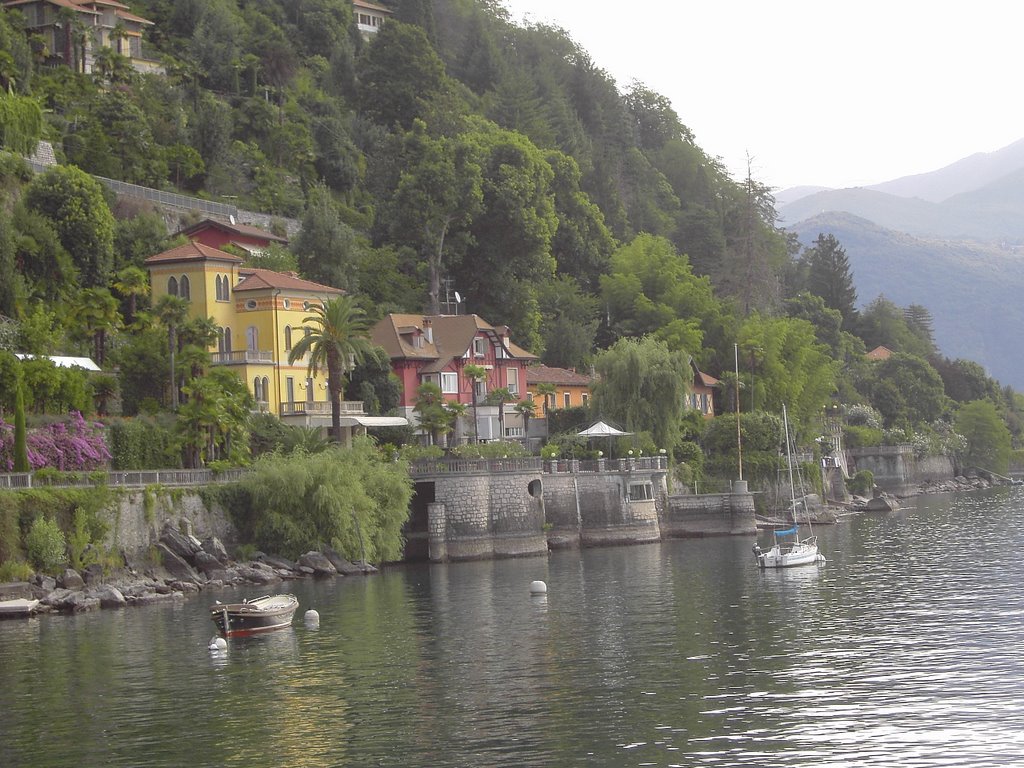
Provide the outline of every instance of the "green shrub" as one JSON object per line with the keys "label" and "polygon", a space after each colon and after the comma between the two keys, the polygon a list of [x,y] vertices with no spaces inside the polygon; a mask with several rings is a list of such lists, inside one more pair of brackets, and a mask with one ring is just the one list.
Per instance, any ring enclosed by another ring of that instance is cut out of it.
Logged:
{"label": "green shrub", "polygon": [[853,476],[846,480],[846,487],[849,492],[856,495],[867,496],[872,494],[874,486],[874,478],[873,473],[869,470],[860,470]]}
{"label": "green shrub", "polygon": [[848,449],[867,447],[875,447],[883,444],[884,436],[883,430],[865,426],[847,425],[844,429],[844,446]]}
{"label": "green shrub", "polygon": [[29,531],[25,538],[25,546],[30,561],[39,571],[47,573],[56,573],[67,561],[65,550],[65,538],[55,520],[43,517],[37,517],[33,522]]}
{"label": "green shrub", "polygon": [[525,457],[531,455],[521,443],[508,441],[494,441],[496,442],[459,445],[451,450],[452,455],[462,458],[477,459],[484,459],[520,457]]}
{"label": "green shrub", "polygon": [[181,467],[181,458],[178,441],[173,432],[173,420],[166,418],[159,418],[141,416],[129,419],[115,419],[107,420],[107,442],[111,457],[111,467],[116,470],[134,470],[176,468]]}
{"label": "green shrub", "polygon": [[22,555],[21,542],[21,531],[19,525],[19,508],[16,495],[12,493],[4,492],[0,494],[0,562],[17,559]]}
{"label": "green shrub", "polygon": [[27,581],[32,578],[34,572],[30,564],[20,560],[4,560],[0,565],[0,583],[17,582]]}
{"label": "green shrub", "polygon": [[410,461],[415,461],[419,459],[435,459],[444,457],[444,449],[437,445],[426,446],[413,444],[404,446],[398,452],[401,458]]}

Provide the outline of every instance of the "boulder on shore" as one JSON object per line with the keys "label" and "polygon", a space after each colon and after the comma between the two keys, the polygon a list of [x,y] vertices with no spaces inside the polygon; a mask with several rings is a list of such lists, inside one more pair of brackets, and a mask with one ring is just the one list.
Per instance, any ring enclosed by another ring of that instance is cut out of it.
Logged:
{"label": "boulder on shore", "polygon": [[230,557],[225,547],[219,538],[214,535],[203,540],[201,546],[204,553],[211,555],[217,559],[221,564],[228,564],[230,561]]}
{"label": "boulder on shore", "polygon": [[332,548],[326,547],[322,549],[322,553],[330,562],[338,573],[346,576],[359,574],[363,571],[359,566],[349,561]]}
{"label": "boulder on shore", "polygon": [[163,525],[158,545],[162,545],[180,558],[188,562],[192,562],[195,556],[202,548],[199,542],[193,537],[184,534],[177,530],[169,520]]}
{"label": "boulder on shore", "polygon": [[67,568],[57,579],[57,585],[63,589],[74,590],[82,589],[85,585],[84,580],[78,572],[71,568]]}
{"label": "boulder on shore", "polygon": [[156,548],[160,555],[162,567],[176,580],[197,582],[197,574],[185,560],[165,545],[162,540],[156,544]]}
{"label": "boulder on shore", "polygon": [[311,569],[314,576],[320,577],[333,576],[337,575],[338,571],[328,558],[322,553],[314,551],[310,551],[302,555],[298,560],[299,569],[306,568]]}
{"label": "boulder on shore", "polygon": [[126,598],[117,587],[109,584],[102,584],[90,593],[99,600],[100,607],[105,608],[123,608],[127,603]]}

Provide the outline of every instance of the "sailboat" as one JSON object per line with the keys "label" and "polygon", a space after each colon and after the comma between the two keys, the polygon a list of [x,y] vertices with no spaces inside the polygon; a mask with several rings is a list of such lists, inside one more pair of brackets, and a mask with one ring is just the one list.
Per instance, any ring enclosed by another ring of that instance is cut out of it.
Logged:
{"label": "sailboat", "polygon": [[753,546],[753,552],[761,568],[781,568],[824,563],[826,559],[819,553],[816,537],[813,532],[805,501],[802,500],[805,515],[811,535],[803,540],[799,539],[799,531],[800,525],[797,519],[797,506],[795,486],[793,476],[792,456],[788,428],[788,418],[785,406],[783,406],[783,419],[787,461],[791,494],[791,507],[794,523],[789,529],[773,531],[773,546],[764,552],[756,542]]}

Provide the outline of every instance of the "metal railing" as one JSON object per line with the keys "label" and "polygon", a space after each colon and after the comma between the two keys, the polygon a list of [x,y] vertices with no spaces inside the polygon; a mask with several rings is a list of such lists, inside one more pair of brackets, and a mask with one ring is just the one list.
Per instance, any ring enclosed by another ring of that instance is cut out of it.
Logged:
{"label": "metal railing", "polygon": [[[281,416],[306,415],[332,415],[331,401],[296,401],[291,403],[281,403]],[[365,415],[363,401],[341,401],[339,414],[346,415]]]}
{"label": "metal railing", "polygon": [[107,485],[117,487],[144,487],[152,485],[177,486],[195,486],[237,481],[247,470],[239,468],[218,472],[208,469],[183,470],[185,469],[112,471],[105,473],[90,472],[76,473],[64,473],[38,476],[34,473],[16,473],[0,474],[0,489],[26,489],[44,487],[92,487],[98,485]]}
{"label": "metal railing", "polygon": [[256,351],[250,350],[237,350],[229,352],[217,352],[211,353],[211,364],[216,365],[264,364],[272,364],[274,360],[273,352],[265,350]]}
{"label": "metal railing", "polygon": [[667,469],[667,459],[663,457],[651,457],[627,459],[576,460],[572,459],[547,460],[536,457],[485,459],[462,459],[450,458],[417,460],[410,463],[410,474],[414,477],[457,474],[485,474],[519,472],[532,472],[548,474],[564,474],[643,471],[663,471]]}

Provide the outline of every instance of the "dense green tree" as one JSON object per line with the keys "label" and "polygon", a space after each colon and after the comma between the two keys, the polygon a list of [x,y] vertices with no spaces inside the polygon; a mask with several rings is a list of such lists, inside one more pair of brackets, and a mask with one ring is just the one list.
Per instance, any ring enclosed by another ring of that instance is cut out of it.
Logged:
{"label": "dense green tree", "polygon": [[882,413],[886,426],[927,424],[936,420],[942,413],[947,403],[941,377],[927,361],[917,356],[901,353],[874,364],[870,376],[861,385],[868,395],[872,405]]}
{"label": "dense green tree", "polygon": [[880,295],[860,312],[857,319],[855,332],[864,340],[866,346],[869,350],[881,345],[893,351],[925,358],[932,354],[934,348],[908,326],[902,309],[891,301]]}
{"label": "dense green tree", "polygon": [[349,296],[339,296],[311,308],[312,314],[303,319],[303,323],[312,331],[300,338],[289,353],[289,364],[309,354],[308,370],[311,377],[322,371],[327,371],[332,415],[332,437],[336,443],[341,443],[340,406],[345,387],[345,375],[351,367],[360,363],[373,347],[368,338],[369,330],[366,323],[364,313]]}
{"label": "dense green tree", "polygon": [[168,338],[165,330],[158,327],[141,327],[134,330],[114,352],[113,359],[118,368],[121,394],[121,405],[123,416],[134,416],[142,412],[150,413],[167,404],[169,379],[167,375],[157,375],[153,372],[167,371],[170,365],[168,357]]}
{"label": "dense green tree", "polygon": [[784,308],[788,317],[805,320],[814,327],[817,340],[829,348],[834,355],[839,351],[841,340],[843,317],[839,310],[827,306],[823,298],[815,294],[805,291],[784,302]]}
{"label": "dense green tree", "polygon": [[315,184],[309,191],[306,210],[302,220],[302,228],[292,244],[292,249],[296,255],[301,272],[308,279],[343,289],[354,290],[354,266],[360,247],[356,234],[350,226],[343,220],[341,208],[324,184]]}
{"label": "dense green tree", "polygon": [[462,136],[434,138],[428,135],[426,125],[418,119],[404,140],[403,154],[405,169],[401,174],[388,207],[389,231],[393,239],[414,249],[427,266],[428,278],[428,313],[440,314],[440,284],[445,265],[445,244],[450,229],[466,225],[481,212],[483,202],[481,158],[477,146]]}
{"label": "dense green tree", "polygon": [[[78,273],[71,256],[64,247],[51,219],[22,205],[15,205],[11,221],[16,270],[26,279],[29,298],[41,300],[52,306],[61,298],[71,293],[78,283]],[[13,291],[13,280],[10,285]]]}
{"label": "dense green tree", "polygon": [[125,324],[130,325],[135,321],[138,310],[138,298],[149,296],[150,290],[148,274],[137,266],[126,266],[117,273],[113,288],[127,300],[127,308],[125,314]]}
{"label": "dense green tree", "polygon": [[752,314],[741,326],[738,336],[740,359],[750,364],[747,371],[741,371],[741,379],[746,380],[749,392],[743,396],[753,401],[752,409],[780,413],[783,406],[787,406],[792,423],[804,426],[814,424],[835,390],[839,363],[832,359],[827,348],[816,341],[814,328],[808,321],[791,318],[766,318]]}
{"label": "dense green tree", "polygon": [[0,92],[0,148],[24,155],[30,155],[35,149],[37,143],[42,136],[44,123],[42,109],[36,98],[8,92]]}
{"label": "dense green tree", "polygon": [[4,414],[15,410],[15,392],[20,389],[23,373],[21,361],[11,352],[6,350],[0,350],[0,419]]}
{"label": "dense green tree", "polygon": [[105,287],[112,273],[114,265],[113,243],[114,220],[105,200],[100,183],[74,166],[57,166],[37,177],[29,184],[25,192],[25,203],[28,208],[48,218],[53,225],[65,250],[69,253],[79,272],[80,281],[83,287]]}
{"label": "dense green tree", "polygon": [[997,382],[989,377],[980,365],[972,361],[961,359],[950,360],[942,357],[935,357],[928,360],[941,377],[946,395],[956,402],[965,403],[972,401],[987,399],[995,403],[1002,400],[1002,393]]}
{"label": "dense green tree", "polygon": [[994,405],[988,400],[976,400],[965,404],[959,409],[956,419],[956,431],[966,439],[966,445],[961,458],[964,466],[1002,473],[1006,473],[1008,469],[1011,445],[1011,435]]}
{"label": "dense green tree", "polygon": [[604,417],[616,420],[633,432],[650,432],[657,446],[672,450],[680,439],[685,397],[692,380],[688,353],[671,349],[663,342],[648,336],[641,339],[621,339],[612,347],[597,355],[595,359],[595,368],[600,377],[594,388],[594,410]]}
{"label": "dense green tree", "polygon": [[401,400],[401,382],[392,371],[390,357],[382,347],[371,347],[364,356],[362,362],[354,367],[350,373],[345,390],[346,399],[364,402],[364,411],[372,415],[388,414],[397,408]]}
{"label": "dense green tree", "polygon": [[717,339],[723,336],[722,329],[728,321],[721,304],[716,298],[708,278],[694,276],[685,256],[678,254],[670,241],[642,233],[612,256],[611,274],[601,278],[602,296],[612,332],[620,336],[637,336],[654,333],[669,343],[671,348],[690,350],[699,358],[706,333]]}
{"label": "dense green tree", "polygon": [[807,290],[823,299],[827,307],[837,310],[842,314],[844,330],[852,329],[856,320],[856,306],[857,296],[849,261],[844,249],[834,235],[820,233],[811,248],[807,249],[803,257],[807,264]]}
{"label": "dense green tree", "polygon": [[363,114],[375,122],[388,126],[396,123],[406,130],[411,128],[414,119],[423,115],[426,103],[433,97],[439,95],[446,86],[444,65],[431,45],[424,30],[417,26],[392,21],[381,28],[375,35],[365,55],[358,64],[359,102]]}
{"label": "dense green tree", "polygon": [[13,471],[21,473],[31,471],[27,449],[27,433],[25,407],[22,386],[20,381],[15,390],[15,397],[14,409],[15,415],[14,422]]}
{"label": "dense green tree", "polygon": [[540,329],[543,345],[543,360],[548,365],[567,368],[584,368],[589,361],[593,351],[599,322],[598,314],[600,309],[598,300],[584,292],[572,277],[561,276],[540,284],[537,288],[538,307],[542,319]]}

